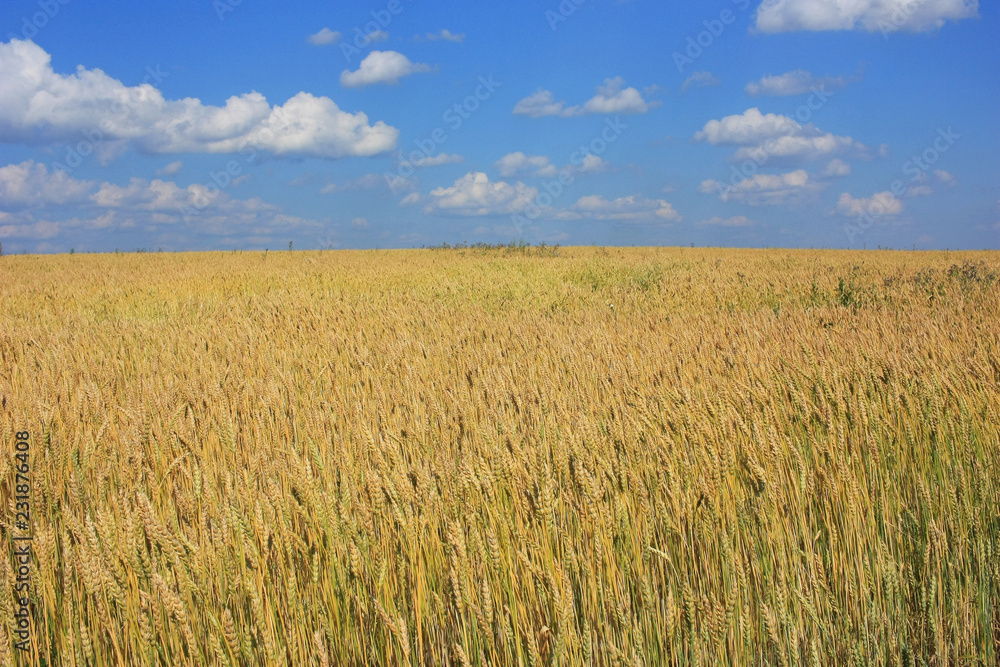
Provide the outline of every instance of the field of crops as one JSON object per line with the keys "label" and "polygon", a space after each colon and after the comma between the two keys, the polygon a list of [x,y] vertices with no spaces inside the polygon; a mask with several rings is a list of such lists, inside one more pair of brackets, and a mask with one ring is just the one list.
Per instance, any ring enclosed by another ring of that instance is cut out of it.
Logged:
{"label": "field of crops", "polygon": [[[68,665],[997,665],[1000,643],[1000,254],[683,249],[524,249],[99,255],[0,257],[0,474],[4,512],[0,520],[0,664]],[[31,660],[16,651],[15,434],[31,433]]]}

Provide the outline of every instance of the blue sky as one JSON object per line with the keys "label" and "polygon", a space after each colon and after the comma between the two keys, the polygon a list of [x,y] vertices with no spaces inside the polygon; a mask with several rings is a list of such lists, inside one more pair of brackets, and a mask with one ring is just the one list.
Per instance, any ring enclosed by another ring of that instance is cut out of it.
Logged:
{"label": "blue sky", "polygon": [[1000,133],[998,127],[1000,24],[997,5],[958,0],[725,0],[698,4],[624,0],[558,0],[502,4],[411,0],[276,3],[259,0],[179,0],[171,3],[64,0],[7,0],[0,5],[0,239],[6,252],[233,249],[409,247],[463,241],[628,245],[950,248],[1000,248]]}

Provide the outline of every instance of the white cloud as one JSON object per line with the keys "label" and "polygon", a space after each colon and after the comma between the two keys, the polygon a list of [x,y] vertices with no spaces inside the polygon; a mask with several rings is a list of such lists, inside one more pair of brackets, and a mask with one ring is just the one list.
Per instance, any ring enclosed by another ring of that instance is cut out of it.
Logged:
{"label": "white cloud", "polygon": [[513,113],[517,115],[526,115],[535,118],[547,116],[553,116],[564,115],[565,108],[565,102],[555,102],[553,93],[546,90],[540,89],[531,95],[519,101],[514,108]]}
{"label": "white cloud", "polygon": [[978,16],[978,0],[764,0],[756,12],[756,30],[766,32],[861,30],[886,34],[902,30],[915,32],[940,28],[949,20],[958,20]]}
{"label": "white cloud", "polygon": [[854,198],[848,193],[842,193],[838,201],[837,209],[841,214],[849,216],[859,216],[867,214],[874,216],[882,216],[887,215],[892,216],[900,214],[904,207],[903,203],[899,200],[889,191],[884,191],[867,198]]}
{"label": "white cloud", "polygon": [[126,209],[130,211],[154,211],[170,213],[176,213],[187,207],[200,211],[210,210],[227,213],[251,213],[277,210],[274,206],[267,204],[256,198],[245,200],[234,199],[227,194],[207,184],[193,184],[183,188],[173,182],[156,179],[149,181],[139,178],[132,178],[127,187],[104,182],[90,198],[91,202],[99,207],[115,209]]}
{"label": "white cloud", "polygon": [[728,218],[715,217],[699,222],[698,225],[705,226],[736,227],[743,227],[750,226],[755,223],[745,216],[736,216]]}
{"label": "white cloud", "polygon": [[774,160],[786,163],[800,163],[850,151],[863,155],[867,154],[867,148],[850,137],[836,136],[831,133],[824,133],[813,125],[801,125],[792,118],[772,113],[762,114],[758,108],[752,108],[742,113],[707,122],[703,129],[694,135],[695,141],[705,141],[714,145],[740,146],[733,156],[733,160],[753,160],[761,164]]}
{"label": "white cloud", "polygon": [[780,137],[766,140],[759,146],[739,148],[733,155],[733,160],[740,161],[750,159],[762,164],[770,160],[774,163],[797,164],[825,158],[833,154],[840,154],[854,152],[860,155],[867,155],[865,148],[850,137],[836,136],[830,133],[813,136],[794,136]]}
{"label": "white cloud", "polygon": [[180,171],[183,167],[183,161],[174,161],[165,166],[157,171],[156,174],[159,176],[167,176],[174,175]]}
{"label": "white cloud", "polygon": [[934,173],[937,178],[940,182],[950,186],[957,184],[954,175],[944,170],[935,170]]}
{"label": "white cloud", "polygon": [[341,37],[341,33],[337,31],[333,31],[326,27],[325,27],[316,33],[308,36],[308,41],[312,44],[318,46],[322,46],[336,43],[340,41]]}
{"label": "white cloud", "polygon": [[751,96],[788,96],[804,94],[811,92],[815,89],[823,89],[827,91],[833,91],[843,89],[849,81],[844,77],[815,77],[808,71],[799,69],[775,76],[765,76],[760,81],[748,83],[745,88],[745,92]]}
{"label": "white cloud", "polygon": [[644,101],[639,91],[632,87],[624,88],[625,82],[624,77],[606,79],[604,85],[598,87],[596,95],[585,103],[579,113],[608,114],[644,114],[659,104]]}
{"label": "white cloud", "polygon": [[599,156],[591,153],[586,154],[578,164],[567,165],[560,169],[546,156],[531,156],[519,151],[506,155],[494,164],[502,177],[510,177],[520,173],[529,172],[531,176],[541,178],[554,178],[561,173],[570,177],[574,174],[592,174],[601,173],[609,169],[611,165]]}
{"label": "white cloud", "polygon": [[[43,165],[29,161],[0,168],[0,205],[9,209],[0,215],[0,236],[14,236],[26,238],[50,238],[74,229],[87,230],[125,229],[140,226],[151,227],[189,223],[199,231],[217,235],[226,235],[240,229],[242,233],[249,229],[259,231],[316,225],[313,221],[284,215],[276,207],[256,198],[244,200],[234,198],[211,182],[182,187],[171,181],[132,178],[127,185],[76,179],[62,171],[51,172]],[[94,213],[89,216],[57,219],[68,211],[79,216],[81,211]],[[36,220],[35,215],[39,210],[47,210],[46,220]]]}
{"label": "white cloud", "polygon": [[639,91],[633,87],[626,87],[623,77],[607,78],[603,85],[597,88],[597,94],[582,105],[567,107],[563,101],[556,102],[553,94],[549,91],[540,89],[515,105],[513,114],[524,115],[535,118],[547,116],[574,117],[589,114],[643,114],[658,106],[659,102],[646,102]]}
{"label": "white cloud", "polygon": [[463,42],[467,34],[463,33],[457,34],[453,33],[447,29],[443,29],[437,33],[426,33],[426,40],[433,41],[441,40],[459,43]]}
{"label": "white cloud", "polygon": [[502,177],[510,177],[522,171],[532,171],[536,176],[549,177],[556,175],[558,171],[547,156],[529,156],[520,151],[506,155],[495,163]]}
{"label": "white cloud", "polygon": [[[262,127],[250,133],[250,143],[280,156],[292,155],[322,157],[369,156],[386,152],[395,147],[399,131],[381,121],[369,127],[367,116],[361,112],[351,114],[341,111],[331,99],[300,92],[281,107],[274,107]],[[233,149],[242,144],[239,140],[231,140],[229,144]]]}
{"label": "white cloud", "polygon": [[27,204],[35,208],[65,205],[76,207],[90,205],[102,208],[125,209],[136,211],[176,211],[185,206],[203,209],[210,207],[228,210],[274,210],[271,206],[262,203],[259,199],[234,200],[216,187],[195,183],[183,189],[173,182],[156,179],[149,181],[139,178],[132,178],[127,186],[76,179],[61,171],[49,172],[44,165],[28,161],[17,165],[10,165],[0,168],[0,205],[15,206]]}
{"label": "white cloud", "polygon": [[759,174],[729,184],[710,179],[702,182],[699,187],[699,191],[705,194],[718,194],[720,201],[741,201],[753,206],[764,205],[787,205],[799,202],[807,196],[818,191],[821,186],[811,181],[807,171],[799,170],[782,174]]}
{"label": "white cloud", "polygon": [[441,187],[429,192],[432,199],[425,208],[425,212],[467,216],[482,216],[521,213],[529,206],[538,195],[538,189],[519,182],[512,185],[504,181],[491,182],[486,174],[481,172],[472,172],[459,179],[450,187]]}
{"label": "white cloud", "polygon": [[400,79],[413,74],[431,71],[431,66],[424,64],[411,62],[405,55],[394,51],[372,51],[362,61],[357,71],[353,72],[345,70],[341,73],[340,82],[344,87],[361,87],[376,84],[384,84],[393,85],[398,83]]}
{"label": "white cloud", "polygon": [[671,204],[662,199],[649,199],[639,196],[630,196],[618,198],[610,201],[599,195],[591,195],[580,198],[572,207],[572,211],[586,218],[598,220],[608,220],[632,222],[655,221],[681,221],[681,217]]}
{"label": "white cloud", "polygon": [[199,99],[166,100],[158,89],[147,83],[129,88],[97,69],[78,68],[74,75],[60,75],[53,71],[49,54],[30,41],[13,40],[0,46],[0,141],[32,145],[62,142],[78,142],[82,134],[103,149],[130,145],[146,153],[232,153],[257,149],[279,156],[308,156],[326,158],[375,155],[394,149],[400,132],[380,121],[371,126],[365,113],[344,113],[331,99],[300,92],[282,105],[271,106],[261,93],[253,92],[229,98],[223,107],[203,105]]}
{"label": "white cloud", "polygon": [[401,206],[414,206],[419,204],[422,200],[420,193],[416,192],[412,192],[404,197],[399,204]]}
{"label": "white cloud", "polygon": [[[25,220],[15,224],[0,224],[0,237],[5,239],[9,238],[39,240],[51,239],[60,235],[64,228],[58,223],[50,221],[43,221]],[[6,222],[0,217],[0,223]]]}
{"label": "white cloud", "polygon": [[86,202],[97,182],[74,179],[59,169],[51,173],[45,165],[30,160],[19,164],[12,164],[0,168],[0,205],[8,209],[66,204],[78,204]]}
{"label": "white cloud", "polygon": [[928,196],[933,194],[933,190],[930,186],[924,185],[920,185],[909,188],[905,194],[908,197]]}
{"label": "white cloud", "polygon": [[607,170],[610,165],[599,156],[589,153],[584,158],[577,171],[581,173],[600,173]]}
{"label": "white cloud", "polygon": [[845,162],[839,159],[833,159],[825,167],[821,175],[825,177],[844,177],[849,175],[853,172],[851,166]]}
{"label": "white cloud", "polygon": [[369,227],[369,223],[367,219],[363,217],[354,217],[351,223],[354,227],[358,228],[365,229]]}
{"label": "white cloud", "polygon": [[731,115],[719,120],[711,120],[698,132],[694,135],[695,140],[707,142],[714,145],[752,145],[768,139],[794,134],[801,131],[801,126],[791,118],[771,113],[764,115],[756,108],[752,108],[741,114]]}
{"label": "white cloud", "polygon": [[716,86],[720,84],[719,79],[714,76],[711,72],[705,71],[699,71],[693,73],[689,78],[684,81],[681,88],[682,92],[686,92],[690,87],[703,87]]}

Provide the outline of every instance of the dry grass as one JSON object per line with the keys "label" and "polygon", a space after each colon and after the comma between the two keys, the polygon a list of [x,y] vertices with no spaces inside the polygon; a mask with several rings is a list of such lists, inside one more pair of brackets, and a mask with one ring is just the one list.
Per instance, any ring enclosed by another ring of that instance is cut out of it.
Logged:
{"label": "dry grass", "polygon": [[[996,665],[1000,654],[1000,308],[998,254],[564,249],[556,255],[467,251],[0,257],[0,436],[12,452],[0,458],[0,479],[12,480],[14,431],[33,433],[36,665],[671,664],[806,665]],[[0,664],[11,664],[12,558],[0,558]],[[14,502],[6,484],[2,534],[7,545]]]}

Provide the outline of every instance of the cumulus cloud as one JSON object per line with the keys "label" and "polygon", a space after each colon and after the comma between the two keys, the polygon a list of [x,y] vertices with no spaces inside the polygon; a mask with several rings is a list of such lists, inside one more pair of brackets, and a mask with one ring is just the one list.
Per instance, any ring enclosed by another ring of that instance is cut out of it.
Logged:
{"label": "cumulus cloud", "polygon": [[4,218],[0,216],[0,238],[42,240],[55,238],[63,232],[64,226],[52,221],[37,221],[31,218],[23,219]]}
{"label": "cumulus cloud", "polygon": [[271,106],[262,94],[252,92],[229,98],[223,107],[204,105],[199,99],[167,100],[158,89],[147,83],[129,88],[98,69],[89,70],[81,66],[70,76],[53,71],[49,54],[32,42],[16,40],[0,45],[0,141],[31,145],[76,141],[85,135],[100,146],[118,144],[154,154],[189,153],[234,153],[251,150],[267,151],[276,156],[335,158],[376,155],[394,149],[400,132],[381,121],[371,125],[366,114],[343,112],[331,99],[300,92],[282,105]]}
{"label": "cumulus cloud", "polygon": [[429,41],[436,41],[440,40],[458,43],[462,43],[466,37],[465,33],[456,34],[447,29],[443,29],[437,33],[426,33],[425,38]]}
{"label": "cumulus cloud", "polygon": [[30,160],[19,164],[12,164],[0,168],[0,205],[8,210],[27,207],[39,207],[57,204],[78,204],[86,202],[97,182],[74,179],[61,170],[50,172],[46,166]]}
{"label": "cumulus cloud", "polygon": [[534,118],[564,115],[565,107],[565,103],[561,101],[557,103],[552,92],[544,89],[539,90],[518,102],[514,108],[513,113],[517,115],[526,115]]}
{"label": "cumulus cloud", "polygon": [[258,197],[247,200],[239,200],[231,197],[208,184],[193,184],[183,188],[173,182],[156,179],[149,181],[139,178],[132,178],[126,187],[110,183],[102,183],[96,192],[91,195],[90,201],[98,207],[136,211],[154,211],[171,213],[190,208],[197,212],[210,208],[215,211],[229,213],[250,213],[264,211],[277,211],[276,207],[262,202]]}
{"label": "cumulus cloud", "polygon": [[758,108],[752,108],[741,114],[732,115],[719,120],[711,120],[693,137],[697,141],[704,141],[713,145],[732,146],[739,147],[733,156],[733,160],[755,160],[759,165],[771,161],[786,163],[799,163],[831,156],[838,153],[854,152],[861,155],[867,155],[868,149],[850,137],[839,136],[823,132],[811,124],[803,125],[791,118],[773,113],[762,114]]}
{"label": "cumulus cloud", "polygon": [[822,172],[821,175],[825,177],[844,177],[849,175],[853,172],[851,166],[845,162],[839,159],[832,159],[826,166]]}
{"label": "cumulus cloud", "polygon": [[174,161],[165,166],[157,171],[156,174],[159,176],[167,176],[174,175],[180,171],[183,167],[183,161]]}
{"label": "cumulus cloud", "polygon": [[599,173],[605,171],[610,167],[609,163],[604,160],[599,156],[589,153],[583,158],[582,162],[576,170],[581,173]]}
{"label": "cumulus cloud", "polygon": [[418,205],[422,200],[422,196],[417,192],[412,192],[404,197],[399,204],[402,207],[406,207]]}
{"label": "cumulus cloud", "polygon": [[396,85],[400,79],[416,73],[431,72],[431,68],[428,64],[413,63],[403,54],[393,51],[372,51],[362,61],[357,71],[344,70],[341,74],[340,81],[343,86],[352,88],[378,84]]}
{"label": "cumulus cloud", "polygon": [[150,181],[140,178],[132,178],[127,186],[121,186],[111,183],[76,179],[61,171],[49,171],[46,166],[30,161],[0,168],[0,206],[10,209],[26,205],[35,208],[62,206],[92,206],[100,208],[143,211],[175,212],[187,206],[202,210],[211,207],[217,210],[234,211],[276,210],[256,198],[249,200],[235,200],[212,184],[193,184],[183,188],[173,182],[156,179]]}
{"label": "cumulus cloud", "polygon": [[756,30],[767,33],[774,33],[796,31],[824,31],[861,30],[886,34],[898,31],[916,32],[940,28],[949,20],[959,20],[978,16],[978,0],[764,0],[756,12]]}
{"label": "cumulus cloud", "polygon": [[629,196],[609,200],[599,195],[591,195],[580,198],[572,207],[572,211],[585,218],[599,220],[606,220],[630,222],[648,222],[652,221],[667,222],[679,221],[683,219],[670,203],[661,199],[649,199],[639,196]]}
{"label": "cumulus cloud", "polygon": [[530,171],[537,176],[550,177],[555,175],[559,172],[547,156],[530,156],[520,151],[506,155],[495,163],[502,177],[510,177],[522,171]]}
{"label": "cumulus cloud", "polygon": [[702,221],[696,224],[703,226],[734,227],[743,227],[750,226],[754,224],[750,219],[745,216],[735,216],[729,218],[715,217]]}
{"label": "cumulus cloud", "polygon": [[867,198],[854,198],[848,193],[841,193],[837,206],[837,211],[843,215],[854,216],[870,215],[875,216],[894,216],[903,212],[904,204],[888,191],[884,191]]}
{"label": "cumulus cloud", "polygon": [[793,119],[773,113],[763,114],[756,108],[752,108],[741,114],[727,116],[720,120],[711,120],[698,132],[694,135],[695,141],[706,141],[714,145],[748,145],[758,143],[764,140],[797,133],[802,127]]}
{"label": "cumulus cloud", "polygon": [[705,71],[698,71],[693,73],[690,77],[683,82],[681,89],[682,92],[686,92],[690,87],[703,87],[716,86],[720,84],[719,79],[714,76],[711,72]]}
{"label": "cumulus cloud", "polygon": [[[198,231],[219,235],[252,230],[261,233],[276,229],[315,225],[315,222],[282,214],[278,208],[257,198],[243,200],[232,197],[211,181],[182,187],[170,180],[133,178],[125,185],[77,179],[59,170],[49,171],[45,165],[27,161],[0,168],[0,207],[7,209],[0,214],[0,236],[34,239],[50,238],[74,229],[89,230],[123,229],[140,225],[149,228],[165,225],[190,224]],[[44,213],[45,219],[36,219],[38,213]],[[74,217],[65,217],[68,211]]]}
{"label": "cumulus cloud", "polygon": [[818,133],[814,136],[791,136],[779,137],[767,140],[758,146],[740,148],[733,154],[733,159],[737,161],[751,159],[762,164],[772,159],[774,163],[797,164],[824,158],[834,154],[841,154],[851,152],[861,155],[867,155],[866,148],[849,137],[836,136],[830,133]]}
{"label": "cumulus cloud", "polygon": [[820,186],[812,181],[806,171],[802,169],[782,174],[758,174],[739,180],[734,183],[724,183],[711,179],[702,182],[698,190],[704,194],[717,194],[721,201],[740,201],[753,206],[764,205],[786,205],[797,203],[809,195],[818,191]]}
{"label": "cumulus cloud", "polygon": [[610,168],[610,164],[599,156],[591,153],[586,154],[579,162],[559,168],[551,162],[550,158],[546,156],[531,156],[519,151],[504,156],[495,163],[502,177],[510,177],[520,173],[529,172],[531,176],[542,178],[553,178],[561,174],[571,176],[575,174],[592,174],[604,172]]}
{"label": "cumulus cloud", "polygon": [[563,101],[555,101],[554,94],[547,90],[541,89],[521,100],[514,106],[513,114],[524,115],[535,118],[548,116],[573,117],[589,114],[643,114],[658,106],[659,102],[649,102],[643,99],[642,93],[633,87],[625,87],[625,80],[621,77],[606,79],[603,85],[598,87],[596,95],[581,105],[567,107]]}
{"label": "cumulus cloud", "polygon": [[625,81],[623,77],[605,79],[604,85],[598,87],[596,95],[585,103],[578,113],[583,114],[642,114],[657,106],[659,103],[645,101],[639,91],[632,87],[625,87]]}
{"label": "cumulus cloud", "polygon": [[956,184],[956,178],[950,173],[944,170],[935,170],[934,173],[938,180],[942,183],[951,186]]}
{"label": "cumulus cloud", "polygon": [[312,44],[318,46],[323,46],[338,43],[342,37],[340,32],[325,27],[316,33],[308,36],[307,40]]}
{"label": "cumulus cloud", "polygon": [[748,83],[745,88],[745,92],[751,96],[789,96],[809,93],[817,89],[832,91],[843,89],[849,82],[846,77],[816,77],[808,71],[799,69],[775,76],[771,75],[763,77],[760,81]]}
{"label": "cumulus cloud", "polygon": [[459,179],[450,187],[440,187],[430,192],[431,201],[425,206],[425,212],[465,216],[482,216],[520,213],[526,209],[538,195],[538,189],[519,182],[512,184],[502,181],[491,182],[486,174],[481,172],[471,172]]}

